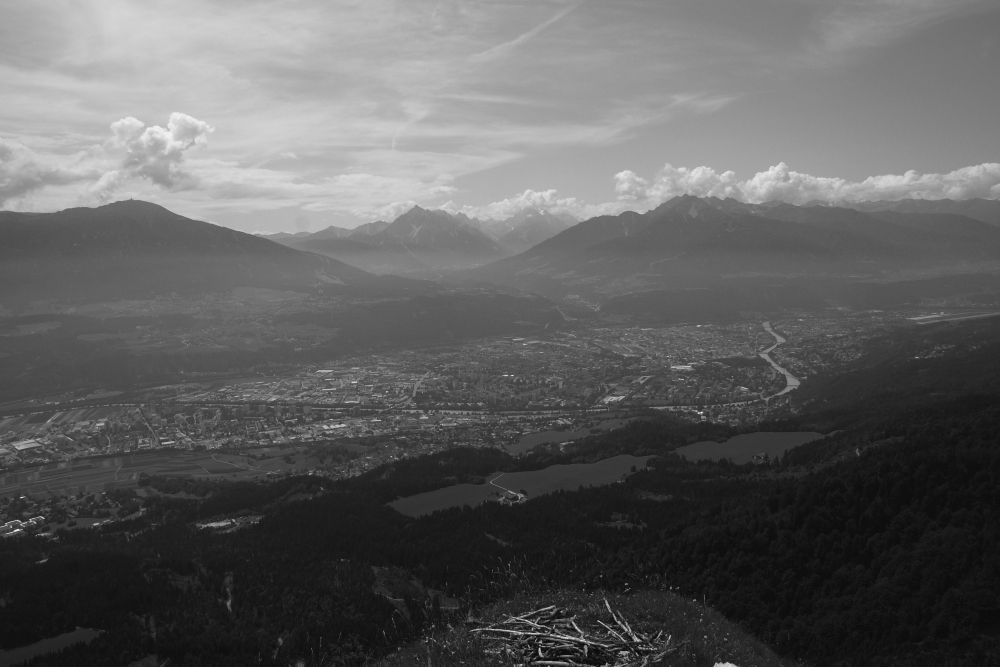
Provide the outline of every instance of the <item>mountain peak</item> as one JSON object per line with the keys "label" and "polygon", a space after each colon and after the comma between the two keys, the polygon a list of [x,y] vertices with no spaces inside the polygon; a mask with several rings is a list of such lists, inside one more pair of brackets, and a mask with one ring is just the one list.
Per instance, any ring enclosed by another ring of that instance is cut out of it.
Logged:
{"label": "mountain peak", "polygon": [[704,217],[710,213],[714,215],[718,213],[718,209],[709,201],[690,194],[684,194],[675,197],[661,204],[650,212],[656,214],[672,211],[691,218],[699,218]]}
{"label": "mountain peak", "polygon": [[360,283],[373,277],[332,259],[299,252],[268,239],[178,215],[159,205],[139,200],[125,200],[93,208],[84,207],[30,216],[14,213],[5,216],[0,227],[0,297],[15,301],[49,298],[107,300],[122,298],[146,298],[155,294],[224,292],[240,286],[263,287],[273,289],[310,288],[329,283]]}
{"label": "mountain peak", "polygon": [[143,200],[133,199],[126,199],[113,202],[96,207],[91,210],[102,211],[156,211],[165,212],[175,216],[176,214],[161,205]]}

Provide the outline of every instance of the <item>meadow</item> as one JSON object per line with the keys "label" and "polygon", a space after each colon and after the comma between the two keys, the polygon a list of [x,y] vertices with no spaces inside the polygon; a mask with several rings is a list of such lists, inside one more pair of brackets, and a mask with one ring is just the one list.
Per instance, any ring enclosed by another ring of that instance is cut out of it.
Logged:
{"label": "meadow", "polygon": [[619,428],[631,422],[642,418],[611,419],[601,422],[592,428],[581,428],[573,430],[550,430],[527,434],[516,443],[506,446],[507,451],[515,456],[520,456],[539,444],[566,442],[586,437],[597,431],[603,432]]}
{"label": "meadow", "polygon": [[389,505],[401,513],[413,517],[429,514],[438,510],[466,505],[475,507],[506,489],[515,492],[525,492],[529,499],[559,490],[576,490],[582,486],[599,486],[619,481],[635,470],[644,468],[650,456],[620,455],[590,464],[553,465],[542,470],[506,473],[494,473],[488,476],[485,484],[459,484],[393,501]]}
{"label": "meadow", "polygon": [[756,454],[765,453],[772,459],[790,449],[822,437],[822,434],[814,432],[760,432],[738,435],[724,442],[704,441],[678,448],[675,452],[689,461],[710,460],[717,461],[729,458],[733,463],[742,464],[750,462]]}
{"label": "meadow", "polygon": [[167,450],[81,459],[68,462],[53,463],[37,468],[0,475],[0,497],[26,495],[36,499],[44,499],[49,497],[107,492],[115,489],[136,488],[141,474],[241,481],[266,479],[268,474],[305,473],[309,468],[319,464],[319,460],[301,447],[270,447],[249,451],[245,454],[229,454],[199,451],[173,451]]}

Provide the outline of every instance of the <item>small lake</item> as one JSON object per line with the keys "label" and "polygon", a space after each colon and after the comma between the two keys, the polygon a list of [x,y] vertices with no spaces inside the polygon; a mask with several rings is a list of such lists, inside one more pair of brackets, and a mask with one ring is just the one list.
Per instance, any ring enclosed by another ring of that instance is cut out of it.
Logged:
{"label": "small lake", "polygon": [[33,644],[5,651],[0,651],[0,667],[10,667],[26,661],[35,657],[58,651],[75,644],[82,642],[88,643],[101,634],[101,630],[78,628],[73,631],[42,640]]}
{"label": "small lake", "polygon": [[738,435],[722,443],[711,441],[703,441],[676,449],[676,453],[690,461],[731,459],[733,463],[742,464],[750,462],[755,454],[765,453],[772,458],[802,444],[824,437],[820,432],[760,432],[756,433]]}

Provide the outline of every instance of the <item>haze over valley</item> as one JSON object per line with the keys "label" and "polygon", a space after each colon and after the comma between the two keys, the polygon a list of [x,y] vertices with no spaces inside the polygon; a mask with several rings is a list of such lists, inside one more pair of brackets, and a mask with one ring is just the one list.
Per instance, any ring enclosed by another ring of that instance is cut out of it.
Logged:
{"label": "haze over valley", "polygon": [[769,0],[652,3],[266,0],[253,3],[11,2],[0,5],[0,667],[261,665],[265,667],[845,667],[849,665],[978,667],[1000,663],[1000,168],[997,126],[1000,10],[987,0],[791,3]]}

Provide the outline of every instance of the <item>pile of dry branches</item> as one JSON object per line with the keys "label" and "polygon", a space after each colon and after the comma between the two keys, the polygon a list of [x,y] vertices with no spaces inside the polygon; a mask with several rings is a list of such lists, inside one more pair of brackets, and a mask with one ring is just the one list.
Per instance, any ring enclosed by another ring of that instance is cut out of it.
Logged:
{"label": "pile of dry branches", "polygon": [[497,624],[471,630],[495,639],[499,645],[495,652],[518,661],[520,666],[574,667],[591,666],[614,667],[643,667],[656,664],[680,649],[680,645],[671,643],[671,636],[664,634],[662,630],[651,636],[634,631],[621,615],[615,612],[605,599],[604,604],[610,616],[611,625],[598,620],[599,628],[580,629],[575,616],[569,616],[566,610],[551,605],[520,616],[513,616]]}

